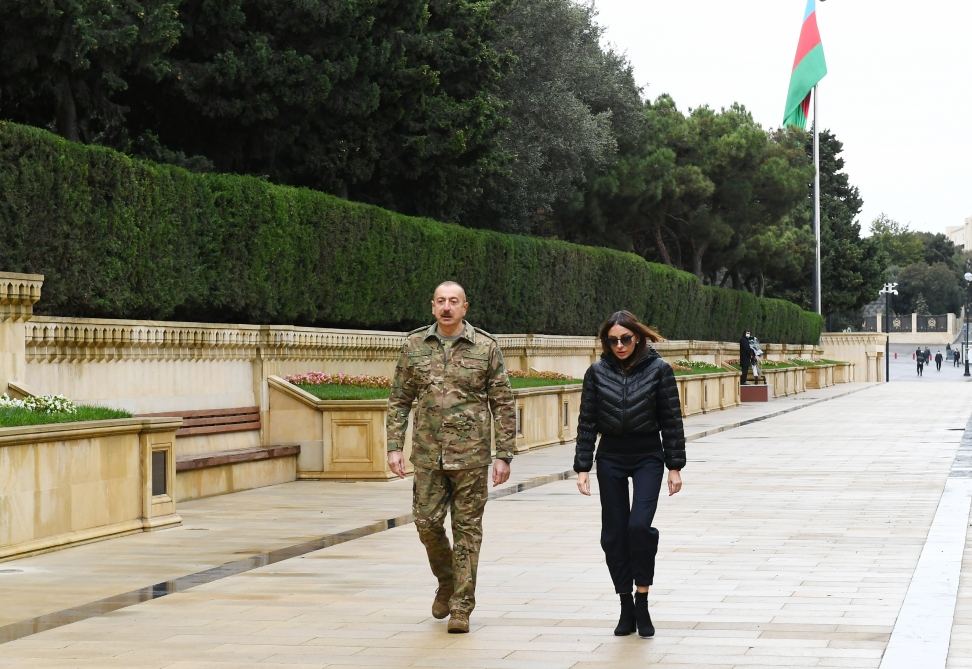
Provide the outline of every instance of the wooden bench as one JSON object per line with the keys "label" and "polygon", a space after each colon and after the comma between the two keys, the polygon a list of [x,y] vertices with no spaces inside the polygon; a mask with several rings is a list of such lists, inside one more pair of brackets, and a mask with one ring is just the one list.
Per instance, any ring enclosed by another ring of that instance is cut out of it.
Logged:
{"label": "wooden bench", "polygon": [[[174,434],[178,437],[260,430],[261,424],[259,406],[162,412],[141,415],[147,416],[174,417],[183,417],[183,426]],[[263,446],[232,450],[198,454],[176,455],[176,471],[180,472],[248,462],[252,462],[299,455],[300,447],[295,444]]]}
{"label": "wooden bench", "polygon": [[149,416],[183,417],[183,425],[176,433],[176,437],[195,435],[255,430],[259,430],[261,426],[259,408],[255,406],[249,407],[179,411],[143,414]]}

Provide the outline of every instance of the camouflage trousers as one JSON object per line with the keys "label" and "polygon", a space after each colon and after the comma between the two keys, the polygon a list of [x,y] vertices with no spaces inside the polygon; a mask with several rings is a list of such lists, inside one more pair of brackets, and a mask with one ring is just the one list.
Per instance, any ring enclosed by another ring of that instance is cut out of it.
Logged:
{"label": "camouflage trousers", "polygon": [[[431,569],[443,591],[452,591],[449,610],[470,613],[475,605],[475,586],[482,535],[482,521],[488,494],[488,467],[462,470],[432,470],[415,467],[413,481],[413,513],[420,538],[426,549]],[[445,531],[444,522],[447,511],[451,514],[453,545],[451,546]]]}

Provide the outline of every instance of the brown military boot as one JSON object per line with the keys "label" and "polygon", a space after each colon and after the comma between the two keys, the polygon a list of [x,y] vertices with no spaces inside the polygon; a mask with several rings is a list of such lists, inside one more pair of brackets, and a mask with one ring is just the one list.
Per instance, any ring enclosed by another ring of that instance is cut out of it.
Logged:
{"label": "brown military boot", "polygon": [[461,611],[452,611],[448,626],[448,633],[469,633],[469,614]]}
{"label": "brown military boot", "polygon": [[441,586],[437,589],[435,598],[432,605],[432,614],[435,619],[443,619],[449,615],[450,611],[449,601],[453,593],[451,588]]}

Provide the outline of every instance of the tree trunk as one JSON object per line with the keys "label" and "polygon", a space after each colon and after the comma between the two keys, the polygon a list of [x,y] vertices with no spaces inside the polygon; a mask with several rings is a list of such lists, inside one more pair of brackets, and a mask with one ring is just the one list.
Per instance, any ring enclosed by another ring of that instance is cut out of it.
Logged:
{"label": "tree trunk", "polygon": [[56,125],[58,134],[71,141],[80,141],[76,105],[69,77],[66,73],[59,73],[55,88],[56,110]]}
{"label": "tree trunk", "polygon": [[653,226],[654,238],[655,244],[659,254],[664,263],[670,266],[674,266],[670,254],[662,236],[661,225],[657,224]]}
{"label": "tree trunk", "polygon": [[704,255],[708,247],[708,243],[698,246],[693,243],[692,246],[693,251],[692,264],[692,272],[701,279],[703,278],[703,273],[702,264]]}

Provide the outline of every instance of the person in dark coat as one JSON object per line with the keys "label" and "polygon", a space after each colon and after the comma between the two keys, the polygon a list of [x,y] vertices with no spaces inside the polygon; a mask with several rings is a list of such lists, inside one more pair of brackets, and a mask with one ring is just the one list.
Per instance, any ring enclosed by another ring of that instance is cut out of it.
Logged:
{"label": "person in dark coat", "polygon": [[[621,614],[614,635],[623,636],[637,631],[642,638],[653,637],[654,631],[647,605],[648,592],[653,581],[659,534],[651,525],[657,506],[664,470],[668,469],[668,494],[673,495],[682,489],[681,469],[686,465],[685,440],[678,391],[673,370],[648,343],[661,340],[661,336],[627,311],[615,312],[599,329],[603,351],[600,360],[591,365],[584,377],[578,423],[574,464],[579,493],[591,495],[589,475],[595,460],[595,442],[600,434],[596,455],[602,519],[601,544],[615,589],[620,598]],[[633,485],[633,495],[629,502],[629,478]]]}
{"label": "person in dark coat", "polygon": [[925,362],[925,353],[920,347],[916,349],[915,355],[917,366],[917,375],[922,377],[923,373],[923,369]]}
{"label": "person in dark coat", "polygon": [[748,373],[751,366],[754,355],[750,340],[751,333],[748,329],[739,341],[739,359],[741,372],[740,379],[740,384],[744,386],[747,382]]}
{"label": "person in dark coat", "polygon": [[940,371],[943,360],[943,355],[941,351],[937,351],[934,357],[935,362],[936,366],[936,371]]}

